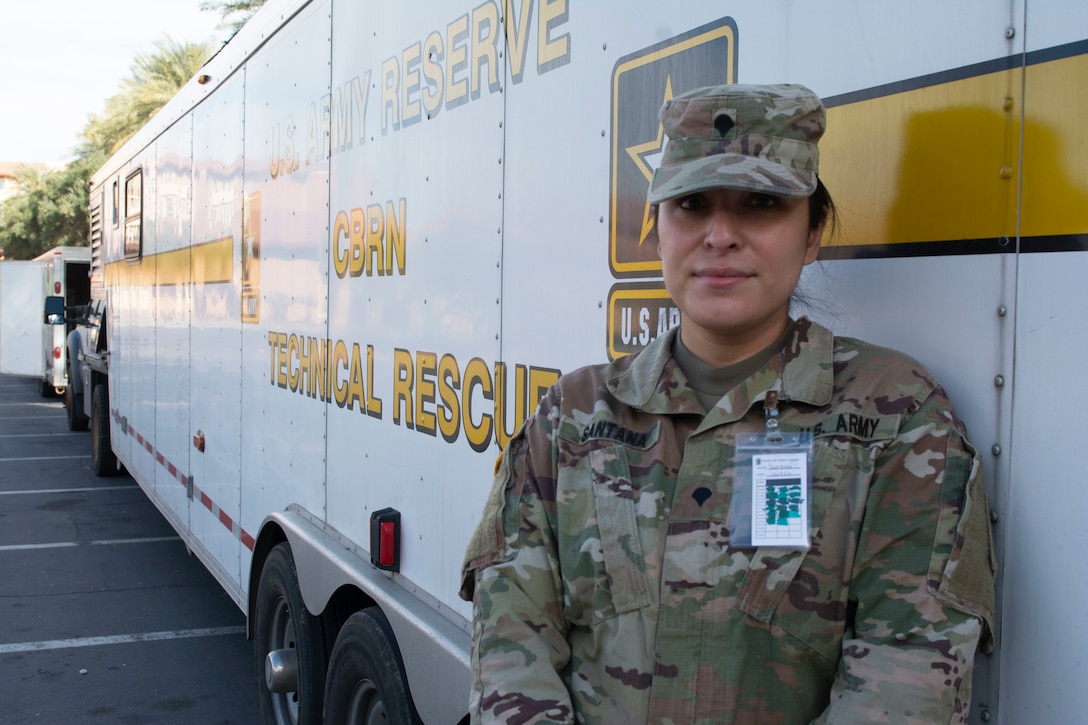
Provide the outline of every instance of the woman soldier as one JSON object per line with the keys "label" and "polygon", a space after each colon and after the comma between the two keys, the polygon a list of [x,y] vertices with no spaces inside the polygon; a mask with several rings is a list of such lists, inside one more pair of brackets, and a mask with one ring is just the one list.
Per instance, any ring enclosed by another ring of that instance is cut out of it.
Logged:
{"label": "woman soldier", "polygon": [[975,652],[992,647],[994,562],[979,460],[939,383],[919,363],[899,353],[840,336],[805,318],[791,320],[788,306],[803,267],[815,261],[833,203],[818,177],[818,144],[826,116],[820,99],[803,86],[733,86],[698,89],[666,102],[659,115],[669,141],[648,193],[655,209],[665,287],[681,312],[681,325],[636,355],[564,375],[510,443],[497,470],[496,485],[466,556],[462,596],[474,600],[472,722],[729,723],[966,723]]}

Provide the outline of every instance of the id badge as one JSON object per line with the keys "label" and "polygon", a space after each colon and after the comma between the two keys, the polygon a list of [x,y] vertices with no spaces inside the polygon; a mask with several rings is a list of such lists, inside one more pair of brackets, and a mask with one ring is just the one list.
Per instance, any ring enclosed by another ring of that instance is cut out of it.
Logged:
{"label": "id badge", "polygon": [[731,545],[738,547],[773,547],[807,549],[811,544],[809,524],[812,475],[813,438],[811,432],[759,434],[742,434],[737,437],[732,498],[728,518]]}

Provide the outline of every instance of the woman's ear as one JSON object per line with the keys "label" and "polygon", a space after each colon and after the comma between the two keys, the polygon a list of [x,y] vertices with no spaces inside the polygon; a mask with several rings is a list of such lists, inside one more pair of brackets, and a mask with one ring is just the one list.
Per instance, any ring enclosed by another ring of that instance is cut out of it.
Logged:
{"label": "woman's ear", "polygon": [[817,260],[823,236],[827,221],[826,217],[814,228],[810,228],[806,242],[806,249],[804,261],[804,265],[809,265]]}

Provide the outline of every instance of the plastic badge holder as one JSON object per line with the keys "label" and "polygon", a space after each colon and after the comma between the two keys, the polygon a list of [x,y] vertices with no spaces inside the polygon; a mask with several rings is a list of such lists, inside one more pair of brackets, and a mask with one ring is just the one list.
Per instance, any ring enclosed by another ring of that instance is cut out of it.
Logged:
{"label": "plastic badge holder", "polygon": [[806,549],[811,545],[809,526],[812,473],[813,438],[811,432],[783,433],[779,430],[777,416],[777,393],[769,393],[765,404],[766,432],[759,434],[741,434],[737,436],[734,463],[733,491],[727,522],[730,532],[730,544],[735,547],[770,547]]}

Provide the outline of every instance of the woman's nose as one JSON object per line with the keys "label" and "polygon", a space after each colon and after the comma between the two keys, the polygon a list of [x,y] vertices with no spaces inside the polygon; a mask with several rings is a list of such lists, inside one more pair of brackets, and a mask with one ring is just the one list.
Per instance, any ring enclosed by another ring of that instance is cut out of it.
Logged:
{"label": "woman's nose", "polygon": [[742,240],[735,215],[726,209],[717,209],[708,216],[704,242],[707,246],[717,249],[728,249],[738,246]]}

